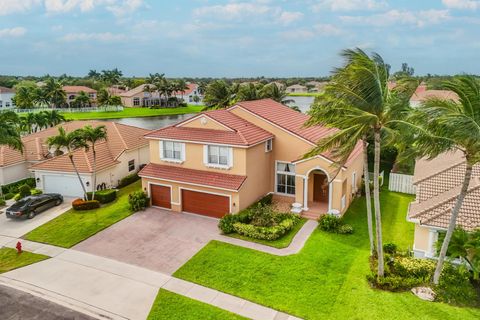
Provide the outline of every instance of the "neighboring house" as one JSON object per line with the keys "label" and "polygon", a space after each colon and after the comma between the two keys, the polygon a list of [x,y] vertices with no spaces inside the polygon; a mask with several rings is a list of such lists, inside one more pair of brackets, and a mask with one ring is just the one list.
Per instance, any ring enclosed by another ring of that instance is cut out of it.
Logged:
{"label": "neighboring house", "polygon": [[300,84],[296,84],[294,85],[293,85],[286,87],[286,92],[289,93],[304,93],[308,92],[308,88],[306,86],[298,85]]}
{"label": "neighboring house", "polygon": [[11,88],[3,87],[0,86],[0,111],[5,110],[11,109],[15,107],[15,102],[14,104],[13,98],[15,94],[15,90]]}
{"label": "neighboring house", "polygon": [[[416,189],[416,200],[410,204],[407,219],[415,224],[415,236],[413,249],[416,256],[421,257],[432,257],[436,255],[436,249],[435,245],[438,239],[438,232],[445,231],[448,227],[452,209],[460,192],[465,172],[465,158],[461,152],[445,153],[430,161],[425,159],[418,160],[415,167],[414,182]],[[456,224],[469,231],[480,227],[480,165],[474,166],[468,193],[461,208]]]}
{"label": "neighboring house", "polygon": [[312,81],[306,83],[307,88],[310,87],[309,92],[321,92],[325,89],[323,88],[329,83],[325,81],[324,82]]}
{"label": "neighboring house", "polygon": [[77,95],[81,92],[84,92],[89,95],[91,102],[92,107],[96,104],[97,96],[97,91],[91,88],[84,86],[63,86],[63,90],[66,92],[67,100],[67,104],[72,107],[72,103]]}
{"label": "neighboring house", "polygon": [[[23,137],[24,149],[22,154],[3,145],[0,149],[0,184],[6,184],[32,176],[36,179],[37,187],[45,192],[51,192],[60,193],[66,196],[82,196],[82,190],[73,168],[66,154],[58,156],[54,156],[55,150],[49,149],[46,143],[47,138],[58,134],[58,128],[54,127]],[[101,142],[96,146],[97,154],[97,187],[108,188],[117,186],[120,179],[139,170],[140,166],[149,162],[148,141],[143,137],[148,130],[112,122],[94,121],[73,121],[59,125],[69,132],[90,125],[94,126],[105,125],[107,129],[108,140]],[[88,190],[92,191],[93,155],[91,148],[87,153],[82,149],[74,152],[74,159]]]}
{"label": "neighboring house", "polygon": [[329,211],[343,214],[361,185],[363,163],[361,142],[342,168],[334,167],[330,153],[324,154],[305,159],[303,155],[315,146],[316,141],[336,131],[321,126],[303,127],[309,117],[270,99],[262,100],[240,102],[226,110],[217,110],[204,112],[184,121],[149,133],[145,137],[150,140],[150,163],[140,171],[143,187],[150,195],[153,206],[216,217],[239,212],[266,194],[273,193],[279,200],[299,204],[305,212],[318,215]]}
{"label": "neighboring house", "polygon": [[273,81],[273,82],[268,83],[268,85],[273,84],[274,84],[280,89],[285,89],[286,87],[286,85],[282,82],[277,81]]}
{"label": "neighboring house", "polygon": [[[423,102],[430,98],[437,98],[447,100],[447,99],[452,100],[458,102],[459,98],[457,94],[451,91],[447,90],[428,90],[426,84],[422,83],[418,87],[415,92],[410,99],[410,103],[412,107],[417,107]],[[394,87],[396,84],[391,85]]]}
{"label": "neighboring house", "polygon": [[[187,84],[188,88],[185,91],[181,92],[174,92],[173,95],[174,96],[178,99],[183,100],[185,103],[189,104],[200,105],[202,104],[203,96],[199,91],[198,89],[198,85],[193,83],[189,83]],[[195,102],[195,95],[199,98],[199,102]]]}
{"label": "neighboring house", "polygon": [[[125,92],[119,94],[120,98],[121,96],[122,104],[126,107],[142,107],[159,106],[160,104],[159,96],[158,92],[155,92],[153,85],[143,84],[132,89]],[[149,87],[152,90],[150,91],[145,90]]]}
{"label": "neighboring house", "polygon": [[109,94],[113,96],[119,96],[127,91],[123,88],[119,86],[111,86],[113,87],[109,87],[106,89]]}

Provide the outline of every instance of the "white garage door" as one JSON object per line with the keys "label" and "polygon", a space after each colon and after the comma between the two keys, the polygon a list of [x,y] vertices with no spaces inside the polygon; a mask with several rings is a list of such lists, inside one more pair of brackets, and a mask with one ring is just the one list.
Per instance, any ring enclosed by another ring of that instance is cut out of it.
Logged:
{"label": "white garage door", "polygon": [[44,185],[44,193],[58,193],[64,196],[75,197],[82,197],[83,193],[82,188],[80,182],[76,176],[47,175],[43,175]]}

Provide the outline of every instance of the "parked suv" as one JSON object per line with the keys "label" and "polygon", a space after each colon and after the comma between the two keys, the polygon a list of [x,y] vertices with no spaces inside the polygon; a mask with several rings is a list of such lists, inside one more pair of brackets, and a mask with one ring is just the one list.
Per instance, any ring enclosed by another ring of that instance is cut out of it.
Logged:
{"label": "parked suv", "polygon": [[25,218],[32,219],[36,215],[52,207],[60,205],[63,201],[63,196],[59,194],[40,194],[42,195],[29,196],[22,199],[18,201],[10,207],[6,209],[6,218]]}

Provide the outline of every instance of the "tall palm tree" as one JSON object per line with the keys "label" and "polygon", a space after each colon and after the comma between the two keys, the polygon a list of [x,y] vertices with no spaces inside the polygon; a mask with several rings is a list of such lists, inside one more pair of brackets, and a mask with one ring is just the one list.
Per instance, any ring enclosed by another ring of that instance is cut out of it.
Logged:
{"label": "tall palm tree", "polygon": [[35,132],[40,131],[48,127],[48,120],[45,115],[45,114],[41,112],[38,112],[33,114],[34,122],[34,127],[33,131]]}
{"label": "tall palm tree", "polygon": [[59,127],[58,130],[59,131],[57,136],[52,136],[47,138],[47,143],[49,148],[54,147],[57,151],[61,151],[61,149],[66,149],[67,154],[77,176],[81,185],[82,189],[84,193],[84,199],[87,199],[87,192],[84,184],[81,178],[77,167],[75,163],[73,154],[75,150],[82,148],[88,148],[88,145],[83,138],[80,130],[77,130],[67,133],[63,127]]}
{"label": "tall palm tree", "polygon": [[57,125],[66,121],[65,117],[56,110],[45,110],[40,112],[45,116],[45,118],[47,123],[47,126],[52,127],[56,126]]}
{"label": "tall palm tree", "polygon": [[285,89],[280,87],[275,83],[271,83],[266,85],[260,90],[260,94],[261,98],[269,98],[281,103],[286,104],[294,102],[294,100],[292,99],[288,99],[288,95]]}
{"label": "tall palm tree", "polygon": [[14,99],[16,107],[21,109],[25,109],[32,108],[34,105],[35,101],[34,92],[31,87],[26,86],[22,85],[19,85],[15,87],[15,94]]}
{"label": "tall palm tree", "polygon": [[101,125],[94,128],[88,124],[80,131],[84,141],[87,143],[87,151],[88,149],[88,144],[92,148],[93,156],[93,174],[92,201],[95,197],[95,195],[97,172],[97,156],[95,147],[98,142],[107,140],[107,130],[105,126]]}
{"label": "tall palm tree", "polygon": [[53,108],[63,106],[66,102],[66,92],[64,91],[61,83],[53,78],[47,78],[44,85],[42,88],[42,92],[45,98],[49,105],[53,107]]}
{"label": "tall palm tree", "polygon": [[91,100],[89,96],[86,92],[82,91],[80,91],[75,97],[73,102],[75,106],[81,107],[90,106],[91,104]]}
{"label": "tall palm tree", "polygon": [[103,88],[98,91],[97,100],[99,106],[118,106],[122,104],[120,96],[116,96],[109,93],[107,89]]}
{"label": "tall palm tree", "polygon": [[189,87],[185,80],[183,79],[179,79],[181,80],[177,80],[174,84],[174,87],[176,92],[180,92],[182,100],[183,100],[183,96],[185,93],[185,92]]}
{"label": "tall palm tree", "polygon": [[452,209],[448,228],[440,252],[433,280],[434,284],[438,284],[443,267],[449,243],[456,225],[457,218],[464,199],[468,192],[473,166],[480,163],[480,83],[472,76],[460,76],[452,80],[444,82],[442,86],[444,90],[451,90],[459,96],[459,102],[435,98],[428,99],[413,114],[411,121],[417,130],[415,135],[414,148],[418,156],[432,158],[449,151],[460,151],[465,156],[466,166],[460,193]]}
{"label": "tall palm tree", "polygon": [[237,95],[237,101],[249,101],[261,99],[260,92],[257,88],[257,86],[253,83],[246,83],[248,84],[243,84],[239,87]]}
{"label": "tall palm tree", "polygon": [[344,164],[356,145],[358,141],[362,141],[364,149],[364,175],[366,191],[367,211],[367,219],[370,241],[370,250],[374,248],[371,214],[368,165],[368,157],[366,153],[367,138],[374,137],[374,164],[373,189],[376,232],[376,250],[378,258],[378,277],[384,277],[384,265],[380,202],[379,193],[380,146],[383,137],[386,143],[392,143],[398,134],[396,130],[401,124],[396,121],[406,118],[410,109],[408,101],[416,87],[416,82],[409,78],[402,79],[393,90],[388,89],[389,67],[376,52],[370,57],[359,48],[352,50],[345,50],[341,53],[346,62],[344,66],[335,70],[331,81],[326,88],[323,98],[318,100],[310,112],[311,118],[308,125],[320,124],[330,127],[339,128],[337,132],[319,141],[317,147],[311,150],[310,154],[316,154],[330,150],[338,160],[339,167]]}
{"label": "tall palm tree", "polygon": [[0,145],[5,145],[10,147],[16,150],[23,151],[23,146],[20,134],[18,129],[18,125],[20,121],[18,116],[15,112],[9,111],[0,112]]}
{"label": "tall palm tree", "polygon": [[21,128],[22,133],[30,134],[34,132],[34,128],[36,125],[36,118],[34,113],[28,113],[24,116],[22,116],[19,120],[20,130]]}
{"label": "tall palm tree", "polygon": [[231,103],[233,99],[234,95],[233,89],[223,80],[215,80],[207,85],[205,91],[204,102],[206,106],[206,109],[217,109],[224,108],[228,107]]}

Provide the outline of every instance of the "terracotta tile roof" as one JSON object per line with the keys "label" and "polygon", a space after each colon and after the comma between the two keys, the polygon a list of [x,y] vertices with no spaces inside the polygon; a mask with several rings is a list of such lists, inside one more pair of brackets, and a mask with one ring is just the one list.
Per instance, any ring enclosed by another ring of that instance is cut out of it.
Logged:
{"label": "terracotta tile roof", "polygon": [[46,160],[49,155],[49,151],[46,142],[47,138],[58,134],[58,126],[64,127],[65,131],[70,132],[88,125],[94,126],[105,125],[107,129],[107,144],[114,159],[121,155],[125,150],[134,149],[148,145],[148,141],[144,137],[148,130],[113,122],[99,121],[93,120],[91,121],[74,121],[63,123],[55,127],[46,129],[39,132],[24,136],[22,140],[24,147],[23,155],[18,151],[13,150],[5,146],[0,148],[0,166],[5,166],[26,161],[34,162]]}
{"label": "terracotta tile roof", "polygon": [[15,93],[15,89],[11,88],[7,88],[7,87],[0,86],[0,93]]}
{"label": "terracotta tile roof", "polygon": [[[143,84],[122,93],[120,93],[121,98],[122,97],[132,97],[138,94],[143,93],[144,93],[144,90],[147,85],[148,84]],[[149,86],[154,87],[153,85],[149,84]],[[157,96],[158,98],[158,95]]]}
{"label": "terracotta tile roof", "polygon": [[142,169],[139,173],[141,177],[161,179],[184,183],[197,184],[204,186],[232,190],[239,190],[242,186],[247,177],[245,176],[213,172],[202,170],[188,169],[186,168],[150,163]]}
{"label": "terracotta tile roof", "polygon": [[[432,160],[421,159],[417,161],[415,169],[414,183],[417,187],[416,201],[411,203],[408,214],[410,219],[418,219],[421,224],[443,228],[448,227],[451,211],[460,192],[462,182],[465,171],[465,160],[461,152],[454,153],[445,153]],[[457,224],[468,230],[472,230],[476,228],[480,227],[480,197],[480,165],[476,165],[473,169],[471,180],[468,193],[460,210]]]}
{"label": "terracotta tile roof", "polygon": [[63,90],[67,93],[78,93],[82,91],[88,93],[96,93],[97,91],[91,88],[84,86],[63,86]]}
{"label": "terracotta tile roof", "polygon": [[[250,146],[273,137],[273,135],[267,131],[235,115],[227,110],[215,110],[202,113],[184,121],[152,132],[146,135],[147,138],[160,138],[190,141],[246,146]],[[227,127],[227,130],[222,130],[198,128],[184,127],[181,125],[194,118],[198,118],[204,116],[208,117]]]}
{"label": "terracotta tile roof", "polygon": [[328,128],[319,125],[310,127],[305,127],[304,124],[309,119],[308,115],[295,111],[288,107],[271,99],[262,99],[260,100],[240,102],[231,108],[241,107],[254,114],[308,141],[313,144],[315,144],[322,138],[336,131],[336,129]]}
{"label": "terracotta tile roof", "polygon": [[449,99],[453,100],[454,101],[458,101],[459,99],[458,95],[455,93],[451,91],[447,90],[427,90],[425,91],[418,91],[413,94],[410,100],[410,101],[417,102],[422,102],[430,98]]}
{"label": "terracotta tile roof", "polygon": [[193,83],[190,83],[186,85],[188,88],[183,92],[179,91],[173,92],[173,95],[181,96],[182,94],[187,96],[191,94],[193,91],[197,89],[198,85]]}

